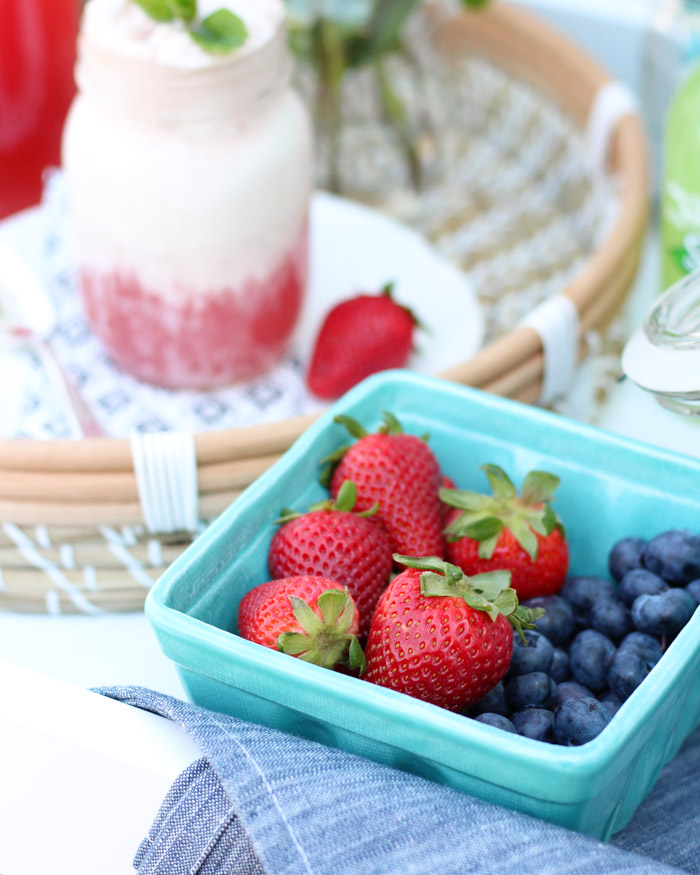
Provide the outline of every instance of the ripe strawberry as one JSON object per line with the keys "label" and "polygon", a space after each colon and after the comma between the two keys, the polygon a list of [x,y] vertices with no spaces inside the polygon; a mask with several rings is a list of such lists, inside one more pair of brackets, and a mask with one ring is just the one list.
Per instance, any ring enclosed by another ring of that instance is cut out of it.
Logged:
{"label": "ripe strawberry", "polygon": [[393,565],[391,544],[387,532],[369,518],[377,510],[376,506],[360,513],[352,513],[357,494],[353,481],[345,481],[340,488],[335,502],[328,500],[315,504],[305,515],[285,510],[280,520],[283,524],[272,537],[268,557],[269,571],[274,578],[281,578],[296,575],[322,576],[335,581],[348,589],[360,612],[360,635],[366,638],[374,609],[381,593],[389,581]]}
{"label": "ripe strawberry", "polygon": [[374,520],[382,523],[388,532],[393,551],[416,556],[444,556],[439,488],[442,476],[437,460],[423,439],[403,432],[401,425],[392,414],[384,412],[384,424],[377,434],[369,434],[357,422],[346,416],[337,416],[335,421],[345,425],[353,436],[360,439],[352,446],[342,447],[326,460],[331,464],[338,462],[330,478],[330,492],[335,498],[344,480],[352,480],[357,488],[357,510],[365,510],[378,503],[379,508]]}
{"label": "ripe strawberry", "polygon": [[519,605],[515,591],[509,587],[510,575],[508,571],[498,571],[469,578],[457,567],[433,557],[416,559],[397,555],[396,560],[408,568],[392,581],[381,597],[374,615],[365,652],[367,663],[366,680],[453,711],[459,711],[478,701],[502,679],[509,667],[513,648],[513,626],[522,634],[522,628],[534,628],[533,621],[544,613],[541,609],[531,610]]}
{"label": "ripe strawberry", "polygon": [[413,349],[413,334],[417,321],[410,310],[396,302],[392,296],[392,284],[388,284],[379,295],[362,294],[337,304],[326,316],[316,341],[307,378],[307,384],[311,392],[323,399],[337,398],[370,374],[386,369],[404,367]]}
{"label": "ripe strawberry", "polygon": [[326,668],[344,665],[364,670],[364,658],[357,637],[359,626],[359,613],[350,595],[335,581],[320,577],[295,576],[287,578],[272,580],[254,587],[241,600],[238,613],[238,630],[243,638]]}
{"label": "ripe strawberry", "polygon": [[503,470],[495,465],[484,465],[493,492],[492,496],[457,490],[440,490],[441,501],[461,510],[453,515],[445,530],[447,538],[447,559],[463,569],[467,575],[507,568],[512,574],[512,585],[520,599],[553,594],[560,590],[565,581],[569,556],[564,530],[549,503],[560,479],[546,472],[532,471],[526,477],[519,498],[513,484]]}

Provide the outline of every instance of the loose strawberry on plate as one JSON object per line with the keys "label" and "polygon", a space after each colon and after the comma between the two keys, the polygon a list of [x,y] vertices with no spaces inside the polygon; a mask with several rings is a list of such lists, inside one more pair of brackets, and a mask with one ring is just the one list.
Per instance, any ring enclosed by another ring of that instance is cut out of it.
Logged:
{"label": "loose strawberry on plate", "polygon": [[438,462],[425,440],[414,435],[404,433],[401,425],[392,414],[385,412],[383,425],[377,433],[368,433],[359,423],[347,416],[337,416],[336,421],[346,426],[352,436],[359,438],[355,444],[342,447],[327,460],[331,495],[335,497],[344,481],[351,480],[357,487],[357,510],[365,510],[378,503],[378,511],[374,519],[381,522],[388,532],[394,552],[416,556],[433,555],[444,556],[444,548],[439,491],[442,476]]}
{"label": "loose strawberry on plate", "polygon": [[294,576],[269,581],[255,587],[246,594],[241,601],[238,614],[238,631],[243,638],[323,667],[332,668],[344,666],[362,671],[364,667],[364,658],[357,637],[359,629],[359,613],[349,593],[335,581],[320,577]]}
{"label": "loose strawberry on plate", "polygon": [[544,612],[530,610],[519,605],[515,591],[509,587],[510,575],[506,570],[468,577],[458,567],[434,557],[416,558],[396,555],[395,560],[407,568],[391,582],[380,599],[373,619],[365,652],[367,663],[366,680],[453,711],[459,711],[476,702],[497,685],[507,672],[513,651],[513,629],[534,628],[533,622]]}
{"label": "loose strawberry on plate", "polygon": [[361,512],[353,512],[357,497],[355,483],[346,480],[341,486],[335,500],[320,501],[303,514],[284,510],[279,521],[283,523],[273,537],[270,545],[268,557],[269,572],[275,579],[297,575],[322,576],[347,587],[357,606],[360,616],[360,636],[366,638],[374,609],[381,593],[389,581],[393,566],[391,545],[386,530],[372,519],[377,510],[377,506]]}
{"label": "loose strawberry on plate", "polygon": [[413,349],[413,332],[418,323],[411,310],[398,303],[393,297],[393,284],[387,284],[378,295],[361,294],[335,305],[327,314],[317,337],[307,377],[307,384],[311,392],[321,399],[336,399],[363,379],[378,371],[405,366]]}
{"label": "loose strawberry on plate", "polygon": [[497,465],[488,464],[481,467],[486,473],[493,492],[491,496],[469,491],[441,489],[440,496],[442,501],[456,508],[445,530],[447,541],[446,555],[449,561],[459,566],[469,575],[506,568],[512,575],[512,585],[520,599],[557,593],[563,586],[568,568],[569,552],[564,529],[550,504],[560,479],[547,471],[531,471],[526,477],[519,497],[510,477]]}

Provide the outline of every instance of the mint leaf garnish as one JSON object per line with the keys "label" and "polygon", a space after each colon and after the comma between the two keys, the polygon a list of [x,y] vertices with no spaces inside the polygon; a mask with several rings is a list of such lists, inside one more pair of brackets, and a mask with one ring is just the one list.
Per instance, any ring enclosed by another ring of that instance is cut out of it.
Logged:
{"label": "mint leaf garnish", "polygon": [[228,9],[222,8],[198,21],[197,8],[197,0],[132,0],[155,22],[166,23],[178,20],[184,23],[193,41],[206,51],[213,54],[227,54],[245,43],[248,36],[248,30],[243,20]]}
{"label": "mint leaf garnish", "polygon": [[229,10],[225,9],[220,9],[190,27],[189,32],[193,40],[207,52],[215,54],[227,54],[244,43],[248,35],[247,27],[241,18]]}
{"label": "mint leaf garnish", "polygon": [[146,14],[154,20],[160,22],[170,22],[176,17],[172,7],[174,5],[168,0],[133,0],[137,5],[143,9]]}
{"label": "mint leaf garnish", "polygon": [[191,22],[196,18],[197,12],[197,0],[169,0],[176,11],[177,16],[187,23]]}

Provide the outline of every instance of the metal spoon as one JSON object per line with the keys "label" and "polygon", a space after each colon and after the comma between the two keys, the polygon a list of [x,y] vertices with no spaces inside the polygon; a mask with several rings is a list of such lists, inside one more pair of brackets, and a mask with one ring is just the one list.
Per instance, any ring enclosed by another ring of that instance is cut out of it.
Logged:
{"label": "metal spoon", "polygon": [[[36,356],[45,371],[69,423],[73,437],[105,437],[106,433],[94,416],[80,394],[76,386],[53,352],[47,340],[55,326],[56,314],[40,279],[28,263],[14,250],[0,240],[0,343],[7,346],[27,349]],[[27,317],[31,304],[31,323]],[[25,302],[27,307],[20,307],[19,301]]]}

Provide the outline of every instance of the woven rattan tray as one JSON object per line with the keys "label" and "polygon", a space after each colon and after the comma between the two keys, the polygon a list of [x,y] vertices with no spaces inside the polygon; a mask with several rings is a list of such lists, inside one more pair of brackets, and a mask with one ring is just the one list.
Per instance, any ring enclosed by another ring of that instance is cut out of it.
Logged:
{"label": "woven rattan tray", "polygon": [[[0,440],[0,607],[28,611],[76,611],[125,610],[141,608],[149,584],[193,537],[193,532],[163,535],[145,530],[129,440],[108,438],[73,441]],[[506,4],[494,2],[484,12],[463,14],[434,24],[439,54],[459,78],[471,58],[489,65],[514,87],[531,90],[575,131],[584,131],[597,98],[610,81],[609,75],[576,46],[536,18]],[[608,172],[616,187],[617,206],[614,221],[578,267],[552,272],[551,292],[568,297],[578,312],[579,359],[586,355],[591,335],[604,333],[624,302],[638,267],[648,215],[647,151],[641,123],[635,112],[624,112],[616,119],[607,152]],[[316,416],[306,415],[270,424],[199,433],[195,436],[200,517],[205,523],[217,515],[297,438]],[[503,318],[493,320],[484,347],[473,357],[440,376],[532,404],[539,400],[545,359],[540,335],[533,327],[505,325]],[[457,252],[452,244],[442,247],[474,277],[483,262],[499,257],[496,239],[494,253]],[[469,191],[464,192],[465,211],[454,220],[467,226],[479,212]],[[487,313],[499,297],[483,287],[478,290]],[[531,185],[546,185],[546,179],[534,175]]]}

